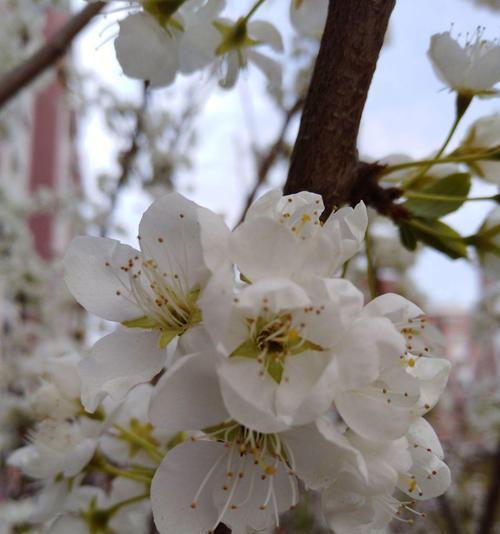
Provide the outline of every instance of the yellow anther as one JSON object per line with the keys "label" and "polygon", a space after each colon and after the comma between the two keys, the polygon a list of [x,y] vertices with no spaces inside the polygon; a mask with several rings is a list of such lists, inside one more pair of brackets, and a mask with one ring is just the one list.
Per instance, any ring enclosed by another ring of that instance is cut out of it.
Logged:
{"label": "yellow anther", "polygon": [[288,333],[288,341],[293,342],[297,341],[299,338],[300,337],[298,331],[294,329],[291,329]]}
{"label": "yellow anther", "polygon": [[311,220],[311,217],[307,214],[303,214],[302,218],[302,222],[307,222]]}
{"label": "yellow anther", "polygon": [[412,492],[416,489],[417,484],[415,479],[412,479],[409,484],[409,491]]}
{"label": "yellow anther", "polygon": [[411,358],[412,359],[409,359],[407,363],[408,363],[408,366],[413,368],[415,365],[415,360]]}
{"label": "yellow anther", "polygon": [[271,475],[270,476],[275,474],[277,470],[276,469],[276,468],[272,466],[267,466],[269,467],[266,467],[265,471],[267,475]]}

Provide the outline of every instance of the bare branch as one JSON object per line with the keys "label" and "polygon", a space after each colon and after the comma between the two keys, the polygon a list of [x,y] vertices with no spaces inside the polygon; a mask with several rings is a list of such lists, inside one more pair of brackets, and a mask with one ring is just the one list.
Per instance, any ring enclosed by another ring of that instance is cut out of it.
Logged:
{"label": "bare branch", "polygon": [[500,505],[500,443],[499,441],[495,455],[493,459],[493,463],[491,471],[490,484],[486,495],[478,530],[478,534],[491,534],[495,531],[496,517],[499,513]]}
{"label": "bare branch", "polygon": [[395,4],[395,0],[330,0],[326,25],[305,105],[297,141],[294,148],[285,194],[307,190],[322,194],[329,211],[336,204],[348,203],[353,188],[358,178],[358,166],[357,140],[361,118],[368,92],[385,35],[389,19]]}
{"label": "bare branch", "polygon": [[33,81],[36,77],[62,57],[78,33],[91,21],[93,17],[103,9],[105,3],[101,1],[97,1],[90,4],[77,14],[70,19],[46,44],[21,64],[10,71],[0,79],[0,108],[20,90]]}
{"label": "bare branch", "polygon": [[130,175],[139,150],[139,141],[144,129],[144,122],[143,118],[148,105],[148,82],[144,82],[141,106],[135,111],[135,118],[136,122],[134,130],[131,135],[130,144],[127,150],[120,155],[120,161],[121,171],[115,187],[110,196],[110,204],[107,217],[100,229],[100,236],[107,236],[118,198],[119,194],[123,187],[128,184]]}
{"label": "bare branch", "polygon": [[458,534],[463,534],[463,530],[455,513],[445,493],[444,494],[437,498],[437,502],[443,518],[447,525],[448,531],[449,533]]}

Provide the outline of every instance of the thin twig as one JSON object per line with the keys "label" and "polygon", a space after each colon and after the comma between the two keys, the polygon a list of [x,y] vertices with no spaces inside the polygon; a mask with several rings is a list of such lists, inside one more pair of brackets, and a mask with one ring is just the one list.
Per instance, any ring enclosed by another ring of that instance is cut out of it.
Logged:
{"label": "thin twig", "polygon": [[0,80],[0,108],[23,88],[31,82],[46,69],[52,65],[65,54],[74,39],[82,29],[86,27],[93,17],[101,11],[106,4],[101,1],[97,1],[90,4],[81,11],[66,22],[66,24],[37,51],[22,63],[3,76]]}
{"label": "thin twig", "polygon": [[139,141],[144,129],[144,116],[148,103],[148,82],[144,82],[141,106],[136,111],[136,124],[131,139],[129,147],[126,151],[122,153],[120,158],[121,170],[120,175],[117,181],[116,186],[110,196],[110,204],[108,214],[104,222],[101,227],[100,233],[103,237],[107,235],[111,222],[118,198],[120,192],[124,186],[128,183],[130,174],[139,149]]}
{"label": "thin twig", "polygon": [[463,531],[461,527],[453,509],[448,499],[445,494],[438,497],[437,502],[443,518],[448,528],[448,532],[451,534],[463,534]]}

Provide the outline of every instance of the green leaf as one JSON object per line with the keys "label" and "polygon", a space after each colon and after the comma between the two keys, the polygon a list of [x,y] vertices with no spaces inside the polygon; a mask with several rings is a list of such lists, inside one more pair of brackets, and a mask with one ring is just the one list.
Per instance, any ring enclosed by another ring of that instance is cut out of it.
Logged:
{"label": "green leaf", "polygon": [[169,343],[178,335],[178,331],[172,330],[163,330],[159,340],[159,348],[162,349],[166,348]]}
{"label": "green leaf", "polygon": [[429,219],[421,219],[417,218],[408,222],[416,238],[431,247],[445,254],[453,259],[464,258],[468,258],[466,240],[458,233],[453,229],[444,223],[440,221]]}
{"label": "green leaf", "polygon": [[150,329],[155,328],[159,326],[157,321],[153,318],[148,316],[144,316],[135,319],[123,321],[121,324],[128,328],[137,328]]}
{"label": "green leaf", "polygon": [[415,251],[417,246],[417,239],[413,230],[410,226],[402,222],[399,227],[399,234],[401,242],[405,248],[411,251]]}
{"label": "green leaf", "polygon": [[437,200],[411,198],[403,204],[410,212],[419,217],[423,217],[432,219],[436,219],[455,211],[461,207],[470,190],[471,184],[471,179],[469,174],[465,173],[456,173],[445,177],[418,191],[423,194],[450,197],[459,197],[456,201],[444,200]]}

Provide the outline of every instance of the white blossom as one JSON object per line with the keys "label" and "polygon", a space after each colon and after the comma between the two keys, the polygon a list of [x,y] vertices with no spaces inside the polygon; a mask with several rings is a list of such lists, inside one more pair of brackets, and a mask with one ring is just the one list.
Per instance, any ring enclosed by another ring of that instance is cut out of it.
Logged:
{"label": "white blossom", "polygon": [[290,5],[290,18],[293,25],[298,32],[309,37],[320,40],[323,33],[324,28],[328,11],[328,0],[291,0]]}
{"label": "white blossom", "polygon": [[140,251],[111,239],[91,237],[80,237],[73,240],[65,257],[65,279],[68,287],[78,301],[91,312],[109,320],[123,323],[116,330],[96,343],[90,356],[84,359],[80,366],[83,392],[81,401],[88,410],[93,411],[101,398],[108,394],[118,399],[122,398],[130,388],[155,376],[164,366],[166,357],[165,348],[172,340],[200,322],[201,316],[197,301],[200,293],[208,280],[211,272],[226,261],[226,246],[228,230],[220,217],[173,192],[156,201],[144,214],[139,227]]}
{"label": "white blossom", "polygon": [[364,238],[368,220],[365,205],[361,202],[354,209],[346,207],[332,213],[322,225],[319,219],[325,207],[320,195],[307,192],[292,195],[282,196],[280,191],[275,189],[262,196],[250,207],[243,223],[236,228],[231,237],[230,244],[231,258],[245,277],[253,282],[264,277],[287,277],[301,279],[304,275],[333,276],[338,269],[357,252]]}
{"label": "white blossom", "polygon": [[494,86],[500,81],[500,45],[495,42],[482,39],[482,32],[478,31],[473,38],[463,47],[451,36],[450,32],[432,35],[430,48],[428,53],[437,76],[451,89],[466,97],[495,95],[497,91]]}
{"label": "white blossom", "polygon": [[[500,151],[500,114],[495,114],[478,119],[470,126],[468,131],[462,144],[462,148],[467,154],[484,152],[496,150]],[[500,186],[500,162],[492,160],[476,160],[470,166],[471,170],[485,180],[494,184]]]}

